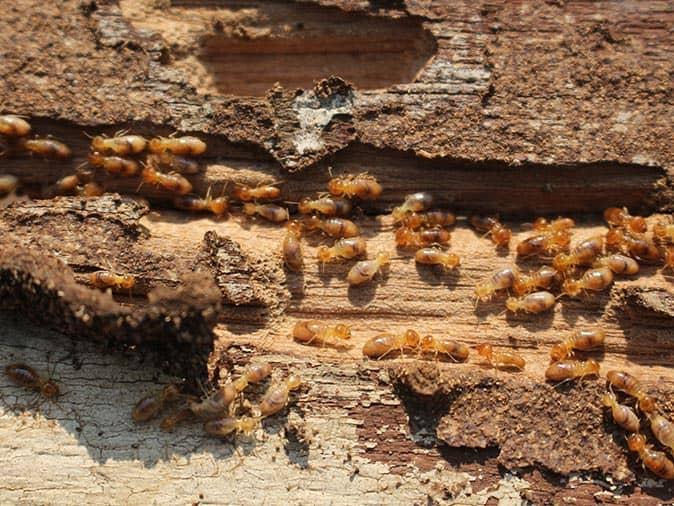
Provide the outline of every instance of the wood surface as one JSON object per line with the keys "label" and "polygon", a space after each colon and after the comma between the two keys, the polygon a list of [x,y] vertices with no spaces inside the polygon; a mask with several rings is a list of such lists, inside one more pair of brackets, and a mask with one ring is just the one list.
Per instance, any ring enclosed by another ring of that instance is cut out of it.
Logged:
{"label": "wood surface", "polygon": [[[33,199],[85,160],[90,136],[126,128],[145,135],[167,135],[176,130],[198,135],[210,144],[200,175],[190,177],[197,193],[228,191],[234,183],[282,181],[283,199],[291,202],[324,188],[331,174],[368,172],[383,182],[383,197],[355,213],[370,252],[391,251],[393,264],[370,285],[349,289],[344,279],[350,263],[319,266],[315,258],[320,235],[304,240],[305,269],[300,274],[285,272],[278,257],[283,228],[244,217],[236,207],[225,220],[172,210],[171,195],[130,179],[100,177],[109,191],[146,198],[150,208],[111,195],[87,201],[74,197],[18,202],[2,211],[0,267],[5,282],[28,264],[48,297],[62,289],[65,308],[37,313],[29,295],[15,304],[26,284],[5,285],[0,325],[0,364],[24,360],[44,372],[52,369],[65,394],[55,403],[46,402],[0,378],[3,479],[0,502],[38,504],[71,503],[359,504],[647,504],[672,503],[673,487],[641,469],[598,401],[604,382],[589,380],[556,388],[542,381],[551,346],[575,328],[600,326],[608,332],[604,351],[595,355],[603,370],[622,369],[637,375],[660,400],[665,413],[674,414],[674,351],[671,277],[654,265],[596,295],[562,299],[548,315],[503,315],[503,297],[475,306],[472,287],[497,268],[515,263],[514,253],[502,254],[461,219],[452,233],[451,250],[463,258],[459,271],[446,273],[413,263],[413,252],[395,248],[390,210],[410,191],[432,191],[439,205],[464,216],[472,212],[499,212],[516,233],[513,243],[529,234],[520,224],[542,214],[569,214],[577,220],[572,242],[606,231],[600,212],[609,205],[627,205],[637,213],[666,213],[672,211],[672,26],[674,6],[671,2],[364,2],[343,0],[307,2],[101,0],[50,5],[21,0],[0,16],[0,46],[6,57],[0,111],[27,115],[37,133],[54,135],[73,147],[73,161],[59,164],[21,155],[0,159],[0,172],[16,174]],[[253,437],[220,441],[205,436],[199,423],[186,423],[169,435],[154,423],[134,425],[129,414],[138,398],[184,376],[223,380],[253,359],[271,361],[276,379],[296,370],[305,382],[284,413],[267,419]],[[513,374],[483,368],[473,354],[466,364],[400,358],[363,361],[362,344],[378,332],[401,332],[408,328],[473,345],[484,342],[520,353],[528,361],[525,372]],[[349,350],[302,346],[289,338],[294,322],[309,318],[351,325],[353,336]],[[135,293],[93,296],[78,285],[94,269],[134,272],[139,282]],[[64,317],[80,301],[96,315],[120,315],[125,322],[102,332]],[[164,354],[151,315],[179,313],[168,301],[172,292],[194,325],[168,324]],[[222,306],[210,303],[208,282],[188,296],[192,271],[205,271],[222,294]],[[214,343],[206,365],[196,335]],[[36,263],[9,258],[10,245]]]}

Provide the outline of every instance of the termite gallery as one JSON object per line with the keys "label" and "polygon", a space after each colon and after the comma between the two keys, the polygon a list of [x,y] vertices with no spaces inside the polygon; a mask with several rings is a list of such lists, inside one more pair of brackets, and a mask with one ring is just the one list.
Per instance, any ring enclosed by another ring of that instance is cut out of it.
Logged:
{"label": "termite gallery", "polygon": [[5,368],[5,373],[10,380],[16,384],[37,392],[38,392],[46,398],[52,399],[60,396],[60,390],[58,384],[51,379],[43,377],[32,367],[24,363],[9,364]]}

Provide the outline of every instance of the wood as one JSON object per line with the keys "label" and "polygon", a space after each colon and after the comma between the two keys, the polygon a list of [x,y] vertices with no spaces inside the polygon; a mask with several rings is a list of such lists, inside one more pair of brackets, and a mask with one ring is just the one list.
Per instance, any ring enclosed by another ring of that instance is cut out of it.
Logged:
{"label": "wood", "polygon": [[[302,274],[284,273],[278,257],[282,228],[242,217],[238,209],[222,220],[171,210],[170,195],[143,185],[140,192],[152,209],[112,195],[88,201],[73,197],[15,203],[0,214],[0,292],[23,316],[1,313],[0,362],[25,361],[44,371],[51,369],[66,393],[56,404],[32,402],[30,394],[0,379],[4,482],[0,487],[2,501],[37,503],[109,502],[320,503],[418,503],[491,504],[617,501],[646,505],[671,500],[674,489],[641,470],[597,401],[603,386],[592,380],[555,389],[542,381],[550,347],[576,326],[601,325],[608,333],[601,371],[617,368],[636,374],[661,401],[664,412],[673,415],[672,280],[652,265],[596,296],[562,300],[550,315],[503,315],[503,298],[474,307],[473,285],[495,269],[515,262],[461,222],[453,233],[451,249],[463,259],[458,273],[415,266],[412,252],[395,249],[389,210],[411,191],[431,190],[441,206],[460,212],[501,212],[519,240],[529,233],[518,224],[541,214],[571,213],[579,222],[573,242],[605,230],[599,213],[611,204],[647,213],[672,211],[671,31],[674,9],[670,2],[585,3],[490,2],[480,5],[342,1],[294,2],[65,2],[59,7],[21,0],[0,20],[3,51],[7,52],[0,111],[28,115],[36,133],[55,135],[74,148],[73,162],[57,164],[21,155],[0,159],[1,172],[18,174],[27,193],[35,197],[86,159],[90,135],[127,128],[146,135],[167,135],[176,130],[201,136],[209,145],[202,174],[190,177],[197,192],[283,179],[283,198],[291,201],[324,188],[329,175],[367,171],[383,182],[385,194],[356,217],[372,255],[381,249],[395,252],[391,267],[371,285],[350,289],[343,280],[350,264],[316,264],[317,235],[304,241],[305,269]],[[305,382],[286,413],[267,419],[253,440],[219,441],[204,437],[200,424],[188,423],[167,435],[156,424],[133,425],[129,412],[138,398],[183,374],[190,385],[200,378],[223,379],[252,359],[269,359],[278,378],[297,370]],[[516,375],[484,369],[473,356],[467,364],[420,362],[412,358],[363,362],[360,351],[365,340],[379,332],[401,332],[409,328],[473,345],[482,342],[517,350],[527,361],[526,371]],[[353,326],[353,348],[343,352],[291,342],[293,323],[310,317]],[[139,283],[133,294],[100,295],[76,283],[98,268],[135,273]],[[69,309],[86,300],[94,316],[106,311],[131,319],[103,328],[75,326]],[[59,292],[63,303],[37,312],[22,277],[29,271],[49,301]],[[139,180],[101,177],[108,190],[135,196]],[[319,64],[333,47],[335,70],[354,84],[328,77]],[[143,323],[147,315],[170,315],[166,328]],[[363,64],[350,75],[354,48],[364,46]],[[213,345],[208,361],[194,345],[198,337]],[[189,315],[194,325],[182,328],[178,315]],[[202,283],[189,276],[207,276],[215,286]],[[45,328],[67,331],[76,341]],[[154,342],[164,334],[166,347]]]}

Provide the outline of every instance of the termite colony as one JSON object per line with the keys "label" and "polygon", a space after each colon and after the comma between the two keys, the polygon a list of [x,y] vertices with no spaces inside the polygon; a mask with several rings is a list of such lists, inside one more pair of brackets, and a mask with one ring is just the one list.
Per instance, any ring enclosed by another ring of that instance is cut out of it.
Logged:
{"label": "termite colony", "polygon": [[249,387],[261,387],[272,374],[272,367],[268,362],[249,363],[237,378],[228,381],[200,397],[182,393],[177,385],[169,384],[162,389],[139,400],[132,411],[132,419],[138,423],[147,422],[158,417],[170,403],[176,405],[172,412],[164,416],[160,422],[160,429],[171,433],[179,423],[192,420],[202,422],[204,433],[216,437],[225,437],[238,434],[250,435],[261,426],[262,420],[281,412],[289,404],[292,393],[301,387],[302,381],[298,375],[291,373],[282,379],[276,378],[270,382],[265,391],[260,395],[257,403],[253,403],[246,397],[245,392]]}

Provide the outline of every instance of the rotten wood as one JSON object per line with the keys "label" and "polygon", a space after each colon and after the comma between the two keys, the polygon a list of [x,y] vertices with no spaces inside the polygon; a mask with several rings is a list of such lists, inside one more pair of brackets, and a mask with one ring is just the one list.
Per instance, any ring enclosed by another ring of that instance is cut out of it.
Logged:
{"label": "rotten wood", "polygon": [[[550,346],[575,326],[601,325],[608,333],[601,371],[620,367],[639,376],[673,413],[672,281],[654,266],[594,297],[563,299],[551,315],[502,316],[502,299],[474,308],[471,287],[495,268],[516,262],[512,254],[497,255],[491,244],[460,223],[453,233],[452,248],[464,260],[457,274],[416,267],[409,252],[397,250],[390,269],[373,284],[352,290],[343,281],[349,265],[318,266],[314,259],[320,237],[306,239],[304,273],[284,273],[278,253],[283,230],[242,216],[235,207],[229,219],[218,220],[171,210],[170,195],[138,182],[96,174],[112,194],[95,200],[72,197],[15,203],[1,213],[0,295],[26,316],[80,338],[79,344],[3,315],[1,360],[28,360],[45,370],[57,353],[57,373],[68,393],[56,406],[34,406],[3,378],[1,426],[8,481],[0,490],[3,500],[32,502],[189,501],[323,503],[371,502],[487,504],[490,500],[588,504],[604,501],[649,504],[672,500],[673,488],[642,471],[597,402],[603,384],[593,381],[556,389],[542,381]],[[54,134],[74,148],[74,160],[61,164],[17,154],[0,160],[2,171],[18,175],[27,194],[35,197],[86,160],[90,135],[126,129],[149,136],[189,131],[210,145],[200,174],[190,177],[197,193],[228,191],[234,181],[249,184],[282,180],[284,201],[322,190],[331,174],[370,172],[386,187],[383,198],[356,215],[371,252],[394,249],[391,219],[382,215],[411,191],[433,190],[440,205],[459,212],[500,212],[509,219],[570,212],[579,222],[573,241],[604,231],[598,213],[611,204],[647,213],[672,211],[672,33],[673,5],[660,1],[595,4],[584,2],[378,2],[327,0],[301,2],[100,0],[46,5],[20,0],[0,18],[3,65],[0,111],[27,115],[38,135]],[[306,382],[288,412],[267,422],[253,441],[222,444],[203,437],[199,424],[188,424],[171,435],[131,424],[128,413],[136,399],[158,386],[140,359],[163,348],[174,349],[160,365],[192,382],[208,370],[211,381],[223,380],[251,359],[270,359],[278,377],[296,369]],[[423,363],[410,359],[362,362],[361,345],[376,332],[399,332],[410,327],[470,344],[485,342],[519,351],[528,361],[526,372],[515,376],[485,370],[477,364]],[[353,326],[353,348],[344,352],[294,344],[288,334],[296,321],[316,317]],[[139,283],[132,293],[104,294],[83,285],[87,274],[102,268],[134,273]],[[198,342],[214,348],[209,358],[188,347],[156,345],[158,340]],[[122,342],[112,356],[93,346],[118,337]],[[39,483],[25,470],[37,460],[46,470]],[[511,220],[518,240],[528,233]],[[95,323],[84,325],[80,305]],[[235,444],[246,453],[238,465]]]}

